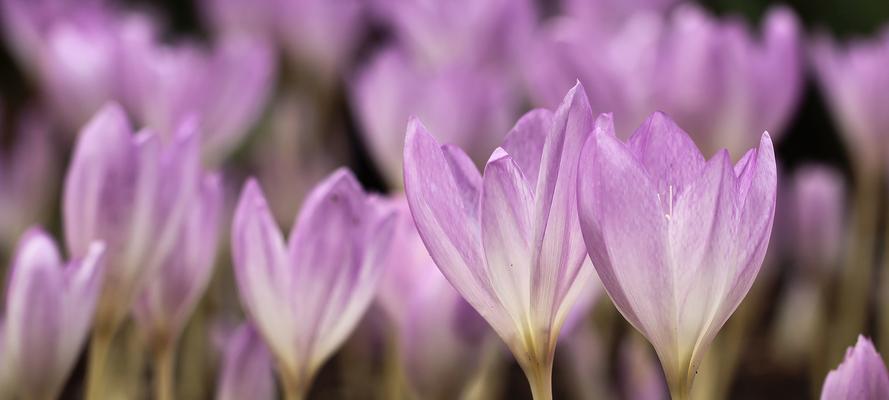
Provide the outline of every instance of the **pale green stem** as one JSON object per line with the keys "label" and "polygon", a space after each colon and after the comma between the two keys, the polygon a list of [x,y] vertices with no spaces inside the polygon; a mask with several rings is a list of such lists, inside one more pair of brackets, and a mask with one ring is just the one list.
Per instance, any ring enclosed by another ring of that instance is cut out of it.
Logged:
{"label": "pale green stem", "polygon": [[155,395],[158,400],[174,400],[174,380],[175,354],[174,345],[170,342],[161,345],[154,353],[154,360],[153,360],[155,371],[154,383],[155,385]]}
{"label": "pale green stem", "polygon": [[867,313],[867,300],[873,267],[876,241],[879,192],[879,175],[858,167],[858,179],[856,183],[854,216],[850,244],[852,245],[847,252],[845,263],[840,280],[836,320],[834,324],[835,333],[831,344],[829,366],[839,362],[846,347],[854,343],[855,337],[864,329]]}
{"label": "pale green stem", "polygon": [[105,368],[113,336],[110,332],[102,329],[96,329],[91,336],[87,377],[86,395],[85,400],[101,400],[103,397]]}
{"label": "pale green stem", "polygon": [[531,388],[533,400],[552,400],[552,361],[550,360],[549,362],[537,363],[527,368],[525,372]]}

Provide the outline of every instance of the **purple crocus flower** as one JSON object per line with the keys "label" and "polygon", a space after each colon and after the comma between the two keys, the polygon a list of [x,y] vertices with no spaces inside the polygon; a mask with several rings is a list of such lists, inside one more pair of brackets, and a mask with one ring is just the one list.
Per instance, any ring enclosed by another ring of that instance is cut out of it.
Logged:
{"label": "purple crocus flower", "polygon": [[79,2],[69,0],[24,2],[20,0],[2,0],[9,15],[11,35],[25,42],[16,44],[18,58],[34,75],[43,96],[64,128],[74,132],[108,101],[120,101],[141,123],[168,137],[186,118],[198,115],[203,129],[204,153],[211,162],[219,160],[238,144],[258,117],[273,83],[275,60],[271,49],[261,40],[233,34],[220,37],[212,48],[205,49],[193,43],[161,43],[159,21],[142,14],[123,12],[102,1],[88,1],[81,8]]}
{"label": "purple crocus flower", "polygon": [[478,371],[483,352],[477,348],[493,336],[481,317],[453,288],[436,267],[428,253],[417,231],[406,200],[400,196],[387,201],[395,210],[395,229],[392,246],[384,262],[386,269],[381,279],[377,299],[391,321],[398,347],[397,351],[413,395],[419,398],[459,398]]}
{"label": "purple crocus flower", "polygon": [[454,146],[441,146],[417,118],[409,121],[404,154],[406,195],[418,230],[433,260],[457,291],[482,315],[508,346],[525,372],[536,398],[551,398],[551,371],[556,341],[563,323],[592,270],[582,267],[585,257],[576,214],[576,171],[580,148],[592,129],[592,115],[582,85],[576,84],[557,111],[535,110],[522,117],[506,138],[502,148],[495,150],[481,175],[464,152]]}
{"label": "purple crocus flower", "polygon": [[758,149],[750,150],[734,167],[726,149],[707,161],[689,136],[664,114],[654,113],[626,143],[617,138],[610,115],[600,115],[593,134],[584,147],[578,174],[578,208],[580,224],[590,257],[608,294],[624,317],[652,343],[659,357],[675,399],[687,396],[703,356],[716,334],[749,290],[762,264],[773,224],[777,185],[776,163],[771,140],[767,133],[763,134]]}
{"label": "purple crocus flower", "polygon": [[411,115],[421,118],[441,141],[458,145],[465,149],[473,160],[483,161],[501,140],[513,118],[512,95],[503,77],[492,70],[457,64],[431,69],[418,65],[399,49],[391,48],[382,52],[359,74],[352,87],[354,104],[363,127],[362,132],[372,154],[389,182],[397,187],[402,186],[402,157],[405,123]]}
{"label": "purple crocus flower", "polygon": [[316,0],[202,0],[201,4],[215,29],[223,34],[235,32],[264,37],[280,43],[294,61],[308,67],[314,72],[325,78],[330,78],[324,74],[342,71],[347,65],[359,41],[364,28],[363,13],[364,2],[357,0],[342,0],[336,1]]}
{"label": "purple crocus flower", "polygon": [[742,21],[734,19],[721,21],[694,7],[682,7],[674,13],[662,49],[655,107],[675,117],[679,124],[694,134],[695,141],[708,153],[727,147],[736,158],[758,142],[758,133],[768,130],[778,138],[795,109],[802,85],[803,67],[800,38],[801,29],[794,13],[787,8],[774,8],[766,14],[758,39]]}
{"label": "purple crocus flower", "polygon": [[226,341],[224,351],[219,380],[217,384],[216,400],[238,400],[242,399],[271,400],[276,398],[274,381],[272,357],[256,330],[249,323],[245,323],[234,331]]}
{"label": "purple crocus flower", "polygon": [[118,96],[141,123],[163,134],[169,134],[186,119],[197,115],[204,133],[202,148],[205,157],[213,164],[217,163],[243,139],[259,116],[272,87],[275,61],[272,51],[264,42],[241,35],[231,35],[220,38],[212,49],[206,49],[191,43],[179,43],[172,46],[160,44],[156,30],[151,21],[132,19],[122,29],[117,62],[120,78]]}
{"label": "purple crocus flower", "polygon": [[22,236],[15,254],[7,290],[6,311],[0,329],[0,370],[4,370],[8,393],[0,386],[0,394],[15,398],[50,399],[57,397],[77,359],[92,324],[93,315],[102,284],[105,246],[98,242],[91,243],[83,256],[65,264],[53,239],[39,229],[32,228]]}
{"label": "purple crocus flower", "polygon": [[824,382],[821,395],[821,400],[865,400],[889,398],[889,374],[881,357],[869,339],[859,335],[856,345],[847,349],[844,361],[837,368],[829,373]]}
{"label": "purple crocus flower", "polygon": [[360,185],[348,170],[341,168],[319,184],[307,198],[286,244],[272,216],[258,183],[251,179],[244,186],[235,215],[232,230],[232,254],[240,296],[244,307],[277,360],[278,370],[287,396],[305,396],[316,372],[350,334],[371,302],[381,270],[381,259],[386,254],[392,232],[392,217],[363,192]]}
{"label": "purple crocus flower", "polygon": [[74,257],[84,257],[94,240],[103,240],[107,245],[107,265],[103,289],[98,308],[94,337],[105,336],[107,341],[126,316],[146,282],[154,278],[175,248],[185,219],[198,195],[200,183],[199,137],[192,124],[183,126],[169,146],[162,146],[158,136],[147,130],[133,134],[123,109],[115,104],[108,104],[81,131],[66,177],[63,196],[63,217],[67,247]]}
{"label": "purple crocus flower", "polygon": [[83,10],[57,16],[46,21],[45,25],[20,53],[19,59],[26,67],[26,71],[33,74],[46,104],[51,108],[55,121],[72,134],[84,124],[107,102],[115,97],[117,71],[114,63],[117,57],[116,24],[111,16],[96,7],[89,7]]}
{"label": "purple crocus flower", "polygon": [[533,1],[523,0],[464,0],[442,1],[412,0],[373,0],[373,10],[378,18],[392,27],[399,44],[407,50],[415,60],[424,65],[446,65],[455,62],[466,62],[474,64],[493,64],[506,66],[522,51],[524,45],[530,37],[537,17]]}
{"label": "purple crocus flower", "polygon": [[789,236],[793,237],[793,257],[805,268],[815,268],[834,267],[840,260],[845,232],[845,184],[842,176],[830,168],[819,166],[807,166],[796,172],[794,176],[792,193],[793,199],[792,214],[793,233]]}
{"label": "purple crocus flower", "polygon": [[572,18],[576,18],[591,23],[590,28],[600,30],[619,29],[623,23],[641,13],[656,13],[663,12],[678,2],[677,0],[567,0],[563,2],[566,14]]}
{"label": "purple crocus flower", "polygon": [[889,67],[889,27],[882,34],[870,40],[859,40],[842,47],[836,44],[826,36],[819,37],[812,49],[813,62],[822,88],[826,93],[826,99],[854,156],[853,160],[869,173],[880,172],[879,168],[884,168],[889,141],[886,136],[889,131],[889,113],[885,112],[886,96],[889,91],[889,74],[885,74]]}
{"label": "purple crocus flower", "polygon": [[149,344],[157,347],[174,346],[184,326],[205,289],[211,276],[218,244],[223,192],[220,175],[209,175],[203,178],[198,199],[193,202],[180,229],[177,241],[163,262],[157,277],[147,282],[134,308],[134,315],[144,331]]}
{"label": "purple crocus flower", "polygon": [[795,15],[787,9],[777,8],[767,13],[759,39],[745,24],[733,19],[720,20],[691,5],[684,5],[667,16],[645,13],[633,16],[615,32],[592,32],[588,21],[573,19],[560,20],[530,53],[526,68],[538,103],[551,104],[557,100],[556,94],[577,77],[586,85],[594,111],[613,112],[618,135],[625,137],[651,113],[660,110],[667,112],[692,133],[696,143],[709,153],[727,147],[735,157],[758,142],[754,132],[770,131],[779,136],[794,109],[802,83],[802,58],[800,48],[800,27]]}

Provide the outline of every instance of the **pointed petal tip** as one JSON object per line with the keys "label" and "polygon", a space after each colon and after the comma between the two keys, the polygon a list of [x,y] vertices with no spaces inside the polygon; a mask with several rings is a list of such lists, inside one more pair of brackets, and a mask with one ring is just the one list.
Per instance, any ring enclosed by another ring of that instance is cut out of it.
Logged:
{"label": "pointed petal tip", "polygon": [[241,220],[242,214],[255,207],[267,208],[265,196],[260,184],[256,178],[251,176],[247,180],[243,185],[235,215],[235,221]]}
{"label": "pointed petal tip", "polygon": [[610,112],[606,113],[601,113],[596,119],[594,125],[594,135],[590,136],[594,136],[597,134],[608,134],[612,136],[616,136],[614,125],[613,114]]}
{"label": "pointed petal tip", "polygon": [[506,151],[506,150],[501,147],[499,147],[494,150],[486,163],[486,168],[487,170],[487,165],[495,162],[500,161],[499,160],[510,156]]}

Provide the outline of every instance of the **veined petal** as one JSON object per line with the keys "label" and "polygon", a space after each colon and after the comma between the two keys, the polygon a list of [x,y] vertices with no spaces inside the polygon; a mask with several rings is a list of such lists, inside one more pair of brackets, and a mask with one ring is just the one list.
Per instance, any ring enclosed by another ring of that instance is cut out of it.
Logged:
{"label": "veined petal", "polygon": [[[504,314],[503,308],[492,289],[486,270],[484,254],[481,245],[478,214],[478,197],[473,201],[470,194],[478,191],[477,180],[479,175],[468,172],[468,157],[447,147],[443,149],[416,118],[409,122],[405,143],[404,160],[405,192],[418,231],[432,258],[442,273],[461,294],[492,326],[504,339],[513,336],[512,324]],[[452,196],[455,192],[461,196]]]}
{"label": "veined petal", "polygon": [[666,193],[672,185],[674,191],[681,191],[684,186],[697,177],[706,160],[690,137],[672,120],[663,113],[655,112],[634,132],[627,145],[657,185],[658,193]]}
{"label": "veined petal", "polygon": [[487,261],[487,271],[494,291],[517,326],[524,326],[530,311],[531,244],[533,203],[534,197],[519,167],[503,149],[497,148],[485,168],[481,198],[481,238]]}
{"label": "veined petal", "polygon": [[294,274],[289,277],[288,290],[291,294],[288,306],[298,324],[300,334],[296,337],[299,354],[310,358],[297,363],[322,363],[344,339],[344,335],[332,336],[335,327],[340,324],[349,326],[348,333],[357,321],[357,316],[342,315],[353,301],[354,292],[362,289],[369,277],[362,261],[363,243],[362,237],[373,216],[368,207],[359,183],[347,169],[339,169],[317,186],[307,198],[290,235],[288,247]]}
{"label": "veined petal", "polygon": [[747,243],[740,247],[735,255],[739,259],[732,286],[718,314],[730,315],[748,292],[763,262],[770,238],[774,220],[777,195],[777,169],[773,145],[769,133],[763,133],[759,146],[751,156],[737,182],[739,218],[737,236],[733,239],[738,243]]}
{"label": "veined petal", "polygon": [[248,314],[253,319],[269,346],[277,354],[296,354],[295,345],[291,339],[296,331],[293,318],[282,318],[279,310],[288,310],[293,306],[289,301],[292,272],[288,262],[287,249],[282,236],[271,214],[264,196],[257,182],[251,178],[244,186],[235,214],[232,230],[232,254],[235,275],[241,300]]}
{"label": "veined petal", "polygon": [[668,248],[674,281],[674,295],[676,299],[680,360],[692,360],[691,373],[695,370],[711,340],[729,317],[733,307],[728,314],[723,314],[723,301],[735,283],[737,253],[748,243],[738,241],[738,215],[736,186],[733,167],[728,152],[723,149],[703,167],[702,175],[690,183],[672,199],[669,221]]}
{"label": "veined petal", "polygon": [[505,138],[502,148],[508,153],[520,168],[530,188],[536,188],[540,168],[540,164],[546,139],[553,121],[553,112],[546,109],[535,109],[522,116]]}
{"label": "veined petal", "polygon": [[[673,294],[673,278],[666,249],[667,237],[667,218],[660,205],[657,191],[643,167],[630,150],[613,135],[598,128],[584,147],[578,173],[578,214],[587,249],[604,287],[623,316],[659,349],[671,348],[675,342],[675,310]],[[671,357],[665,362],[678,363],[675,354],[661,354],[661,357]]]}
{"label": "veined petal", "polygon": [[535,194],[534,228],[532,242],[531,313],[535,325],[544,329],[550,340],[555,340],[557,333],[551,331],[553,324],[560,325],[556,318],[565,318],[572,304],[565,304],[566,296],[575,284],[583,284],[591,271],[583,272],[584,248],[577,216],[577,205],[576,196],[578,159],[585,140],[593,130],[593,115],[583,86],[578,82],[568,93],[554,116],[543,149]]}

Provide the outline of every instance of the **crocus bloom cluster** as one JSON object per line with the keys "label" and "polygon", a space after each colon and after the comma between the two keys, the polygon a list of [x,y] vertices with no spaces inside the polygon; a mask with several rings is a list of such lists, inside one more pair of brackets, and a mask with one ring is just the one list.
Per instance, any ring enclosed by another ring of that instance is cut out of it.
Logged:
{"label": "crocus bloom cluster", "polygon": [[763,261],[773,224],[777,185],[776,163],[769,134],[763,134],[759,147],[749,151],[733,166],[727,151],[721,151],[709,160],[705,159],[689,136],[664,114],[654,113],[626,143],[617,138],[610,115],[603,115],[597,120],[595,131],[584,147],[578,174],[578,214],[588,252],[608,294],[624,317],[652,343],[657,352],[674,395],[687,395],[704,354],[717,333],[750,289]]}
{"label": "crocus bloom cluster", "polygon": [[231,333],[224,346],[223,357],[216,395],[216,400],[238,400],[242,399],[271,400],[275,398],[275,390],[272,358],[261,338],[252,325],[245,323]]}
{"label": "crocus bloom cluster", "polygon": [[618,29],[628,20],[639,14],[664,12],[679,1],[675,0],[597,0],[593,1],[587,0],[566,0],[563,2],[566,16],[591,23],[589,28],[604,31]]}
{"label": "crocus bloom cluster", "polygon": [[239,292],[244,307],[277,360],[279,373],[289,396],[305,394],[315,373],[349,335],[371,302],[382,268],[381,259],[386,255],[392,232],[392,217],[364,192],[349,170],[340,169],[319,184],[307,198],[286,244],[272,216],[258,183],[251,179],[244,186],[235,215],[232,230],[232,253]]}
{"label": "crocus bloom cluster", "polygon": [[292,59],[313,69],[315,73],[322,74],[333,71],[342,71],[347,65],[358,43],[364,28],[363,13],[363,2],[358,0],[340,0],[336,1],[316,0],[201,0],[200,4],[207,13],[215,29],[225,34],[235,32],[265,37],[281,44],[287,51]]}
{"label": "crocus bloom cluster", "polygon": [[863,336],[859,336],[856,345],[847,349],[844,361],[834,370],[829,373],[824,382],[821,395],[821,400],[864,400],[889,398],[889,373],[880,355],[874,347],[872,342]]}
{"label": "crocus bloom cluster", "polygon": [[445,65],[454,62],[466,62],[474,64],[489,64],[508,65],[518,54],[531,35],[536,16],[534,1],[525,0],[464,0],[442,1],[408,0],[372,0],[373,10],[378,18],[392,27],[398,41],[419,63],[427,65]]}
{"label": "crocus bloom cluster", "polygon": [[441,146],[416,118],[409,122],[404,154],[406,195],[418,230],[433,260],[457,291],[479,312],[506,343],[526,373],[536,398],[550,398],[550,376],[556,341],[563,323],[592,270],[582,267],[585,256],[576,213],[576,169],[581,146],[592,129],[592,115],[582,86],[578,83],[567,95],[557,111],[537,110],[525,115],[507,136],[502,147],[494,151],[482,177],[465,153],[455,146]]}
{"label": "crocus bloom cluster", "polygon": [[144,15],[124,13],[101,1],[47,1],[4,0],[5,18],[19,58],[38,82],[42,94],[63,126],[73,133],[108,101],[119,101],[142,123],[167,135],[192,114],[198,116],[204,131],[205,153],[215,161],[236,145],[258,117],[272,84],[275,62],[271,49],[259,40],[233,35],[221,37],[213,49],[205,49],[190,43],[162,44],[158,22]]}
{"label": "crocus bloom cluster", "polygon": [[400,187],[402,176],[402,155],[406,122],[410,116],[418,116],[443,142],[456,144],[468,150],[472,160],[483,161],[501,140],[513,118],[514,93],[509,90],[504,78],[492,70],[456,63],[434,69],[423,67],[398,48],[391,48],[382,52],[360,73],[352,87],[353,102],[363,127],[364,138],[376,161],[390,184]]}
{"label": "crocus bloom cluster", "polygon": [[148,130],[133,134],[123,109],[111,103],[102,109],[81,132],[66,178],[63,196],[63,217],[67,247],[73,257],[84,257],[94,240],[103,240],[107,246],[107,268],[97,317],[98,331],[113,331],[128,314],[139,292],[149,280],[153,279],[175,248],[186,216],[196,210],[201,178],[199,147],[199,136],[192,125],[182,126],[170,146],[162,146],[160,137]]}
{"label": "crocus bloom cluster", "polygon": [[395,229],[393,241],[398,246],[392,246],[383,263],[386,269],[381,280],[377,298],[391,321],[398,344],[398,355],[414,396],[421,398],[458,398],[466,388],[468,382],[478,371],[479,362],[484,352],[479,349],[491,335],[483,319],[453,288],[441,274],[430,257],[417,231],[405,199],[399,196],[389,201],[395,210]]}
{"label": "crocus bloom cluster", "polygon": [[92,323],[94,310],[101,290],[105,246],[98,242],[90,244],[83,257],[64,262],[53,239],[39,229],[32,228],[22,236],[14,258],[6,296],[6,311],[0,327],[0,398],[52,399],[57,397],[79,355]]}
{"label": "crocus bloom cluster", "polygon": [[876,39],[856,41],[842,48],[827,37],[821,37],[815,43],[812,50],[815,68],[820,83],[827,96],[826,100],[830,106],[854,155],[854,159],[871,172],[875,169],[885,167],[885,158],[889,144],[889,115],[884,108],[889,92],[889,75],[885,74],[889,66],[889,28]]}
{"label": "crocus bloom cluster", "polygon": [[689,4],[676,9],[668,16],[645,13],[635,15],[613,33],[592,31],[588,21],[569,18],[560,20],[551,28],[546,39],[529,53],[527,67],[537,102],[553,104],[559,92],[577,77],[586,85],[594,111],[613,112],[618,135],[625,137],[651,113],[660,110],[666,111],[694,135],[696,142],[709,153],[725,147],[737,156],[745,149],[756,144],[755,132],[769,131],[780,134],[793,111],[801,87],[802,65],[798,23],[793,13],[785,9],[774,9],[767,16],[759,39],[741,22],[733,20],[722,21]]}

